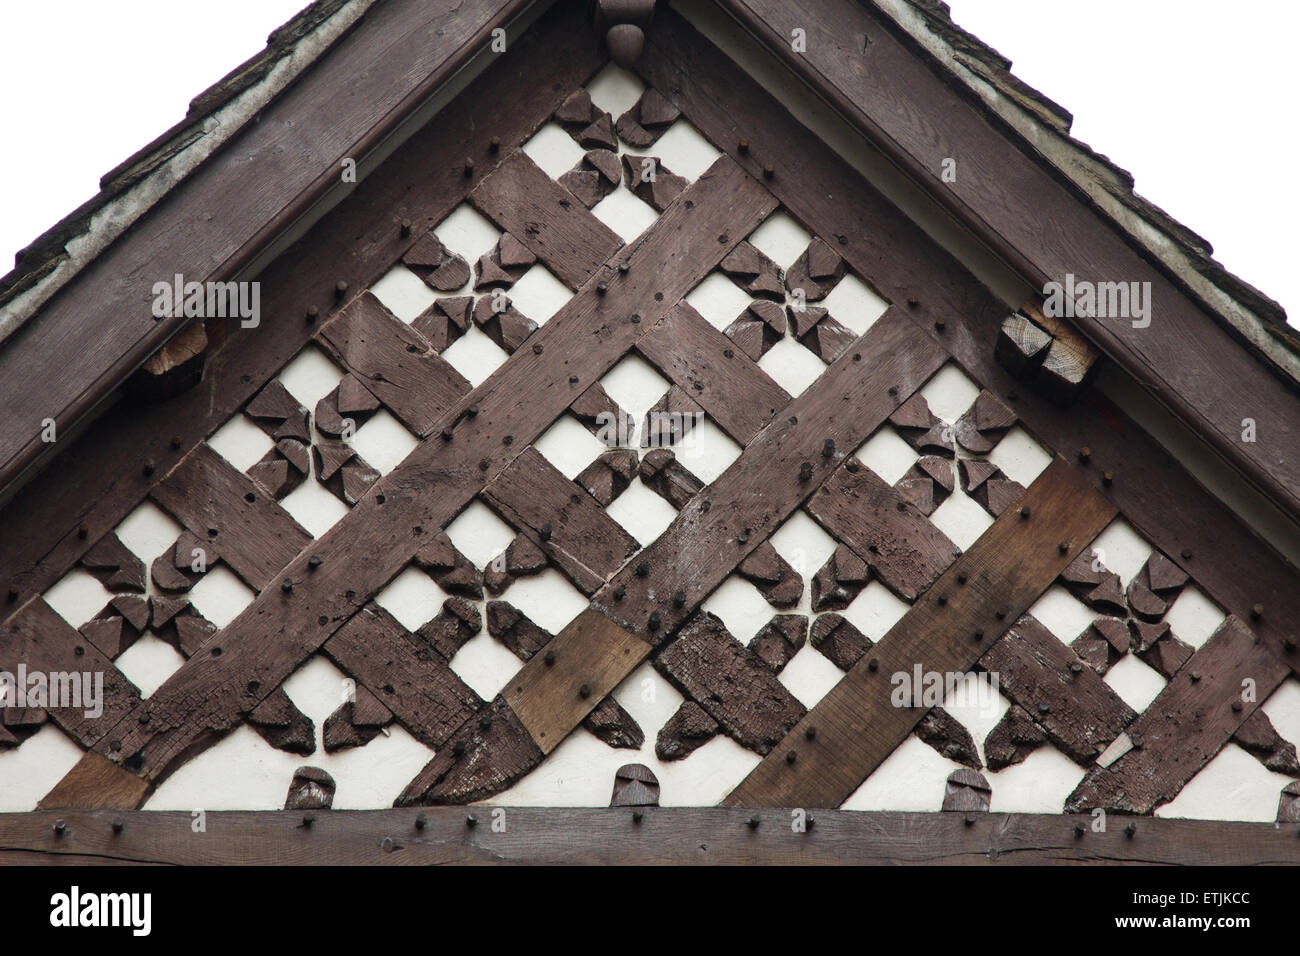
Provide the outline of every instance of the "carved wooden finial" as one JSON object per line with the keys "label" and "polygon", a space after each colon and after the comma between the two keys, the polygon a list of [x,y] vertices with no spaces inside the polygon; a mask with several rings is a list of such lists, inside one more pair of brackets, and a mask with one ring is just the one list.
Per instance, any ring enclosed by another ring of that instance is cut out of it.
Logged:
{"label": "carved wooden finial", "polygon": [[595,24],[598,34],[603,35],[610,54],[616,63],[625,68],[631,68],[638,58],[644,46],[645,34],[654,11],[655,0],[598,0],[595,13]]}

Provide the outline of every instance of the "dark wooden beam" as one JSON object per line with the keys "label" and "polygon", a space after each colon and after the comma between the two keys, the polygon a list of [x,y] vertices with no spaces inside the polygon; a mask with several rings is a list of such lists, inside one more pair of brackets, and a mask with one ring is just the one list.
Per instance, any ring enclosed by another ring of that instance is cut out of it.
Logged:
{"label": "dark wooden beam", "polygon": [[892,675],[913,673],[915,667],[944,675],[968,672],[990,647],[1112,519],[1116,510],[1066,463],[1058,458],[1023,495],[1018,507],[1007,509],[969,551],[965,552],[914,606],[789,733],[784,741],[725,799],[727,805],[838,807],[912,731],[930,709],[926,706],[894,706]]}
{"label": "dark wooden beam", "polygon": [[[156,783],[182,761],[232,728],[401,570],[419,548],[424,534],[444,526],[610,367],[731,249],[717,235],[745,236],[775,208],[771,195],[727,158],[720,159],[674,202],[634,249],[625,250],[630,270],[603,295],[592,279],[520,349],[444,417],[441,429],[374,486],[349,514],[290,563],[262,594],[119,726],[120,757],[126,767]],[[365,553],[370,559],[359,567],[353,558]]]}
{"label": "dark wooden beam", "polygon": [[515,153],[484,179],[470,194],[470,201],[500,228],[520,240],[570,289],[577,289],[612,255],[623,246],[623,240],[536,165],[524,152]]}
{"label": "dark wooden beam", "polygon": [[260,590],[313,539],[274,499],[204,443],[194,449],[151,493],[151,497],[202,541],[210,541],[223,560],[255,589]]}
{"label": "dark wooden beam", "polygon": [[1128,728],[1128,737],[1138,743],[1107,767],[1094,767],[1067,800],[1067,809],[1116,809],[1126,813],[1147,814],[1176,795],[1289,675],[1288,668],[1263,647],[1241,620],[1230,616],[1213,636],[1184,664],[1152,703]]}
{"label": "dark wooden beam", "polygon": [[[1033,286],[1065,281],[1067,274],[1088,282],[1149,283],[1150,326],[1137,326],[1129,318],[1076,318],[1078,328],[1289,516],[1300,521],[1300,457],[1292,453],[1300,420],[1300,390],[1255,353],[1170,272],[1104,216],[1001,123],[994,121],[911,41],[890,17],[868,5],[818,0],[793,5],[777,0],[720,0],[722,6],[788,67],[903,170],[942,207],[1010,263]],[[785,144],[750,135],[755,162],[784,166]],[[1259,422],[1258,441],[1249,443],[1240,440],[1245,417]],[[806,51],[794,52],[789,40],[795,27],[806,31]],[[959,163],[955,182],[942,181],[940,174],[949,158]]]}
{"label": "dark wooden beam", "polygon": [[[808,830],[794,832],[790,810],[650,807],[626,808],[482,808],[472,811],[481,825],[468,827],[464,808],[432,808],[414,809],[364,811],[314,810],[310,827],[303,826],[304,811],[208,811],[207,826],[221,838],[196,839],[189,812],[64,811],[0,814],[0,864],[347,865],[761,865],[920,865],[1007,866],[1059,864],[1278,865],[1300,863],[1300,844],[1294,825],[1153,819],[1140,821],[1132,836],[1115,820],[1105,832],[1093,832],[1091,815],[817,811]],[[504,816],[504,831],[491,826],[495,814]],[[53,829],[57,819],[65,823],[61,834]]]}
{"label": "dark wooden beam", "polygon": [[594,593],[640,547],[635,539],[606,513],[591,495],[563,475],[534,448],[529,448],[484,489],[483,498],[505,517],[517,530],[525,531],[564,573],[586,594]]}
{"label": "dark wooden beam", "polygon": [[365,388],[420,438],[429,435],[436,423],[472,388],[462,375],[437,354],[416,330],[392,316],[370,292],[366,292],[324,325],[316,339],[343,367],[357,377]]}
{"label": "dark wooden beam", "polygon": [[[306,317],[311,307],[324,319],[335,306],[335,286],[340,280],[359,292],[381,277],[426,230],[444,219],[467,195],[477,181],[462,174],[465,156],[475,156],[478,170],[486,172],[528,138],[575,87],[594,73],[602,60],[588,34],[582,10],[560,3],[393,155],[301,239],[261,273],[263,323],[258,329],[236,330],[209,358],[201,384],[168,402],[143,407],[131,402],[118,403],[81,435],[61,437],[59,464],[22,488],[0,513],[0,594],[12,585],[20,590],[13,608],[0,608],[6,616],[29,597],[48,588],[142,501],[153,484],[191,449],[231,417],[312,338],[318,326]],[[409,237],[402,234],[403,219],[414,224]],[[491,147],[493,137],[501,142],[496,154]],[[153,477],[145,473],[143,464],[153,465]]]}
{"label": "dark wooden beam", "polygon": [[[906,305],[906,314],[931,333],[971,378],[1010,404],[1031,437],[1068,458],[1080,460],[1093,486],[1109,497],[1136,529],[1193,576],[1210,597],[1243,619],[1258,605],[1265,613],[1251,624],[1263,643],[1300,674],[1300,649],[1287,648],[1300,618],[1300,594],[1296,569],[1231,509],[1210,492],[1123,411],[1093,389],[1086,390],[1080,404],[1067,411],[1023,387],[994,358],[992,345],[1011,310],[768,93],[670,8],[657,17],[637,70],[718,147],[757,174],[765,163],[754,144],[800,142],[799,150],[781,149],[780,170],[765,184],[814,233],[835,240],[835,249],[890,302]],[[1204,541],[1233,541],[1232,550],[1204,548]]]}
{"label": "dark wooden beam", "polygon": [[[552,654],[532,657],[511,681],[498,704],[516,714],[521,725],[513,735],[502,732],[482,744],[462,769],[434,760],[405,791],[406,803],[439,802],[447,794],[477,793],[481,767],[492,764],[494,747],[512,761],[530,746],[537,748],[536,760],[553,751],[599,702],[692,616],[703,600],[807,499],[845,457],[845,450],[827,458],[822,455],[827,439],[838,449],[855,449],[936,371],[944,357],[934,344],[895,311],[887,312],[814,383],[764,427],[725,473],[687,502],[670,527],[613,577],[594,597],[590,608],[563,629],[548,646]],[[738,507],[735,503],[756,498],[764,503],[761,512]],[[443,781],[453,769],[468,778],[464,787]],[[465,727],[465,737],[474,738],[473,728]],[[502,788],[511,781],[501,774]]]}
{"label": "dark wooden beam", "polygon": [[682,303],[667,315],[661,323],[638,343],[638,351],[703,408],[722,430],[743,446],[781,409],[789,403],[790,396],[726,336],[710,325],[688,303]]}
{"label": "dark wooden beam", "polygon": [[[273,240],[339,183],[341,159],[362,159],[402,125],[433,92],[491,42],[492,30],[511,21],[530,0],[470,0],[452,7],[415,0],[397,0],[370,11],[311,67],[224,145],[70,282],[0,349],[0,406],[8,412],[0,431],[0,488],[6,485],[48,448],[40,439],[42,419],[51,418],[65,431],[186,324],[185,317],[155,319],[148,308],[153,284],[181,273],[189,281],[226,280],[240,273]],[[34,375],[42,387],[29,387]]]}

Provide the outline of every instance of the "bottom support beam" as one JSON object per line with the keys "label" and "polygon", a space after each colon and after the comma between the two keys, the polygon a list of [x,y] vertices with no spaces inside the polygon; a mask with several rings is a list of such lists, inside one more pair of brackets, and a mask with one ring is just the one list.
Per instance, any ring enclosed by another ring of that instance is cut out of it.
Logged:
{"label": "bottom support beam", "polygon": [[945,865],[1140,864],[1245,865],[1300,864],[1300,835],[1295,824],[1245,823],[1108,816],[1105,832],[1096,832],[1092,815],[868,812],[730,808],[522,808],[475,806],[362,811],[212,811],[199,820],[189,812],[81,811],[0,814],[0,864],[103,864],[298,865],[564,864],[733,865],[772,864],[938,864]]}

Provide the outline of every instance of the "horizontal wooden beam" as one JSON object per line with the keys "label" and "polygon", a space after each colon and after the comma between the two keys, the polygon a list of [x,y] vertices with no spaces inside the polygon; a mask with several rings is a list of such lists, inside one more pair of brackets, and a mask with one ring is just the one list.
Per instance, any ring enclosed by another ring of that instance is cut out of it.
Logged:
{"label": "horizontal wooden beam", "polygon": [[349,811],[315,810],[308,826],[301,811],[211,811],[206,814],[206,835],[195,836],[191,812],[77,811],[0,814],[0,864],[345,865],[756,865],[916,865],[1007,866],[1059,864],[1300,865],[1300,843],[1294,825],[1192,820],[1142,819],[1130,835],[1123,817],[1111,817],[1105,832],[1094,832],[1092,815],[816,811],[802,833],[794,828],[795,815],[788,809],[706,808],[505,808],[479,807]]}

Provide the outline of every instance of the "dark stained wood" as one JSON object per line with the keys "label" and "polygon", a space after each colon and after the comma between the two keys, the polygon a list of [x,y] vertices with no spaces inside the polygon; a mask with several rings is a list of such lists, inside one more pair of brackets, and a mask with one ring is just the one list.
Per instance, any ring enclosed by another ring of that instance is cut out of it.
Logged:
{"label": "dark stained wood", "polygon": [[988,768],[993,773],[1010,766],[1021,763],[1036,749],[1047,741],[1047,735],[1032,719],[1027,711],[1013,704],[985,739],[984,750]]}
{"label": "dark stained wood", "polygon": [[[201,384],[165,404],[142,406],[124,401],[104,413],[95,426],[74,437],[61,428],[59,468],[47,468],[38,480],[23,487],[0,513],[0,589],[18,585],[21,601],[53,584],[98,540],[115,527],[145,497],[150,487],[196,444],[236,413],[313,335],[317,327],[301,318],[309,305],[325,316],[333,305],[335,281],[344,280],[357,291],[371,286],[416,239],[403,236],[398,225],[407,218],[417,225],[413,236],[445,219],[475,184],[461,172],[466,154],[477,156],[480,169],[489,170],[496,160],[488,145],[494,135],[507,146],[523,142],[574,86],[586,80],[603,61],[589,38],[582,11],[562,4],[541,19],[420,131],[354,188],[353,193],[261,273],[263,324],[256,330],[234,330],[208,361]],[[155,463],[154,477],[142,473],[142,460]],[[481,120],[488,111],[495,117],[490,125]],[[496,108],[503,101],[512,103],[509,111]]]}
{"label": "dark stained wood", "polygon": [[315,727],[311,719],[301,712],[283,689],[279,688],[264,700],[249,715],[248,722],[271,746],[284,751],[301,755],[309,755],[315,751]]}
{"label": "dark stained wood", "polygon": [[757,588],[767,601],[775,607],[785,609],[794,607],[803,595],[803,579],[777,551],[769,541],[765,541],[738,565],[737,572]]}
{"label": "dark stained wood", "polygon": [[[544,755],[502,697],[497,697],[479,716],[461,727],[451,745],[440,749],[433,759],[404,790],[395,801],[395,806],[469,803],[502,791],[540,764]],[[459,824],[463,832],[465,824],[463,815]]]}
{"label": "dark stained wood", "polygon": [[364,746],[380,733],[382,728],[392,723],[394,718],[392,712],[386,707],[362,684],[358,684],[355,689],[354,699],[346,701],[324,721],[322,732],[324,749],[328,754],[347,748]]}
{"label": "dark stained wood", "polygon": [[[789,404],[750,441],[743,453],[726,472],[687,504],[669,529],[596,595],[595,605],[631,629],[658,643],[674,632],[717,585],[787,519],[839,465],[841,452],[828,459],[823,454],[827,439],[838,449],[856,449],[876,427],[942,363],[941,355],[924,335],[895,313],[886,313],[811,387]],[[649,628],[650,614],[659,614],[660,628],[653,634]],[[635,574],[635,566],[645,562],[649,570],[645,578]],[[755,499],[764,502],[761,510],[740,506]],[[613,594],[621,585],[627,597],[617,601]],[[682,604],[667,599],[680,591]]]}
{"label": "dark stained wood", "polygon": [[853,550],[883,582],[906,600],[913,600],[930,585],[957,556],[959,551],[953,543],[899,494],[868,469],[860,468],[855,472],[842,469],[836,472],[808,502],[807,510],[830,534]]}
{"label": "dark stained wood", "polygon": [[347,673],[355,677],[418,739],[435,750],[441,748],[455,730],[483,706],[482,701],[451,669],[443,657],[434,653],[421,639],[411,634],[381,608],[371,605],[360,611],[323,646],[323,651]]}
{"label": "dark stained wood", "polygon": [[873,642],[860,632],[856,626],[838,614],[830,613],[818,616],[813,623],[810,633],[810,643],[836,666],[847,671],[874,646]]}
{"label": "dark stained wood", "polygon": [[655,753],[660,760],[669,761],[684,759],[715,737],[720,728],[717,722],[693,700],[686,700],[660,730],[656,742]]}
{"label": "dark stained wood", "polygon": [[262,589],[313,539],[274,500],[206,445],[200,444],[149,495],[200,539],[212,542],[225,562],[257,591]]}
{"label": "dark stained wood", "polygon": [[[223,839],[195,839],[190,812],[41,812],[0,815],[0,864],[159,863],[205,865],[488,865],[521,864],[759,865],[763,864],[1012,866],[1058,864],[1294,865],[1300,862],[1300,844],[1293,827],[1220,821],[1150,819],[1140,821],[1132,838],[1118,824],[1094,834],[1091,815],[976,813],[927,813],[818,811],[815,828],[793,833],[788,810],[765,811],[746,808],[645,808],[639,825],[632,825],[627,808],[506,808],[506,831],[493,832],[490,807],[474,810],[480,825],[467,828],[465,808],[424,809],[424,827],[416,831],[412,810],[317,811],[311,828],[302,827],[302,811],[208,812],[209,831],[224,833]],[[65,833],[57,837],[51,829],[56,818],[65,820]],[[752,815],[761,821],[755,830],[745,825]],[[113,821],[124,823],[120,834],[113,831]]]}
{"label": "dark stained wood", "polygon": [[673,641],[654,658],[655,667],[690,698],[695,700],[738,744],[761,754],[769,753],[806,712],[806,708],[781,684],[768,664],[752,650],[739,642],[715,615],[701,612],[685,626]]}
{"label": "dark stained wood", "polygon": [[25,665],[29,673],[40,672],[48,675],[58,673],[103,674],[102,714],[96,717],[85,716],[89,707],[45,707],[48,717],[83,746],[90,747],[103,740],[117,722],[123,718],[139,700],[139,692],[100,650],[74,629],[40,597],[29,602],[0,629],[0,668],[16,677],[19,665]]}
{"label": "dark stained wood", "polygon": [[[203,654],[189,660],[141,707],[153,716],[147,724],[132,716],[122,723],[122,754],[153,780],[171,770],[176,761],[237,724],[242,715],[281,682],[405,565],[426,531],[444,525],[600,376],[728,251],[716,235],[745,235],[774,208],[772,198],[759,184],[724,158],[704,173],[660,219],[628,257],[630,271],[603,296],[589,283],[536,334],[533,347],[519,350],[488,381],[465,397],[444,421],[452,438],[428,441],[376,484],[351,512],[290,565],[239,618],[222,631],[220,656]],[[363,567],[354,563],[357,552],[371,556]],[[284,578],[296,582],[292,592],[281,590]],[[307,561],[313,555],[321,560],[314,570]],[[473,405],[479,414],[461,416]]]}
{"label": "dark stained wood", "polygon": [[[1107,768],[1094,767],[1067,800],[1066,810],[1102,808],[1143,815],[1174,798],[1187,782],[1210,760],[1290,673],[1238,618],[1230,616],[1214,635],[1204,644],[1128,729],[1129,738],[1137,738],[1143,745],[1130,750]],[[1257,699],[1243,702],[1244,680],[1253,680]]]}
{"label": "dark stained wood", "polygon": [[[251,263],[269,242],[337,185],[341,158],[362,158],[396,129],[428,96],[490,42],[492,29],[512,18],[524,5],[522,1],[475,0],[452,8],[403,0],[363,18],[312,65],[308,73],[283,91],[221,149],[194,170],[124,235],[85,269],[0,349],[0,406],[10,411],[9,426],[0,431],[0,484],[7,484],[46,447],[39,439],[40,420],[52,416],[64,431],[187,323],[182,317],[155,320],[147,307],[153,282],[180,273],[193,280],[231,278]],[[44,369],[42,389],[23,386],[35,369]],[[87,315],[107,315],[107,320],[87,325]],[[392,43],[393,36],[409,38],[409,42]],[[68,351],[64,344],[74,341],[81,346]],[[248,188],[255,179],[263,188]]]}
{"label": "dark stained wood", "polygon": [[603,454],[575,477],[574,482],[589,493],[602,507],[606,507],[627,489],[637,474],[639,466],[636,450],[630,449],[611,449]]}
{"label": "dark stained wood", "polygon": [[617,749],[639,749],[644,742],[644,732],[635,720],[611,695],[601,701],[585,718],[582,726],[607,745]]}
{"label": "dark stained wood", "polygon": [[689,304],[681,303],[647,336],[638,343],[638,351],[701,406],[722,430],[743,446],[777,411],[789,404],[790,396],[732,342],[710,325]]}
{"label": "dark stained wood", "polygon": [[796,614],[777,614],[750,639],[748,646],[774,673],[779,673],[807,642],[809,624],[807,616]]}
{"label": "dark stained wood", "polygon": [[[921,707],[894,707],[891,702],[891,674],[911,672],[917,663],[926,671],[943,674],[967,671],[1005,630],[1051,584],[1059,573],[1114,517],[1114,508],[1093,490],[1063,460],[1055,460],[1021,499],[1031,518],[1011,510],[995,521],[970,551],[965,552],[878,644],[817,704],[778,747],[726,799],[726,805],[838,807],[909,734],[927,711]],[[816,740],[806,740],[805,730],[816,727]],[[1060,541],[1071,542],[1067,554],[1058,551]],[[785,754],[796,751],[796,761],[787,763]]]}
{"label": "dark stained wood", "polygon": [[977,748],[968,730],[941,707],[934,707],[919,722],[915,731],[916,736],[944,757],[972,768],[978,769],[982,767]]}
{"label": "dark stained wood", "polygon": [[565,190],[548,176],[523,151],[516,151],[470,193],[470,201],[500,228],[520,240],[570,289],[578,289],[612,255],[622,247],[623,242],[610,228],[592,215]]}
{"label": "dark stained wood", "polygon": [[529,447],[484,489],[482,497],[516,529],[529,531],[546,554],[585,593],[592,594],[640,547],[635,539],[606,513],[596,500],[567,478],[534,449]]}
{"label": "dark stained wood", "polygon": [[[836,0],[815,0],[795,6],[776,0],[723,0],[724,7],[935,199],[1037,287],[1072,275],[1082,281],[1150,282],[1151,321],[1157,335],[1125,318],[1079,316],[1074,324],[1133,377],[1153,390],[1173,413],[1204,439],[1294,519],[1300,517],[1300,457],[1290,453],[1300,412],[1300,396],[1253,353],[1194,297],[1154,264],[1052,168],[985,112],[964,87],[954,89],[888,16],[865,4],[846,6]],[[948,157],[961,157],[961,173],[952,184],[935,175]],[[1256,443],[1240,442],[1242,418],[1260,419],[1261,435]],[[672,18],[657,17],[648,42],[646,61],[663,48],[656,36]],[[795,27],[807,30],[807,52],[793,53],[789,40]],[[734,87],[718,106],[733,110],[741,97]],[[694,110],[672,97],[666,83],[653,83],[695,120]],[[766,151],[756,148],[754,163],[772,162]]]}
{"label": "dark stained wood", "polygon": [[393,317],[371,293],[366,292],[324,325],[316,339],[371,393],[417,436],[427,437],[441,419],[472,388],[467,380],[436,353],[414,329]]}
{"label": "dark stained wood", "polygon": [[980,661],[982,668],[999,676],[999,692],[1032,715],[1056,747],[1080,765],[1089,766],[1124,729],[1137,714],[1090,668],[1084,666],[1073,651],[1030,615],[1023,615],[1015,625]]}
{"label": "dark stained wood", "polygon": [[[1017,391],[1017,381],[994,359],[989,347],[1010,309],[790,114],[784,107],[672,11],[662,11],[637,69],[719,147],[757,174],[766,160],[754,149],[741,154],[737,142],[800,143],[800,149],[781,152],[781,172],[766,184],[808,227],[823,236],[835,236],[839,253],[889,301],[909,301],[908,315],[927,330],[938,320],[946,322],[943,343],[968,376],[999,396]],[[1255,632],[1299,673],[1300,652],[1285,652],[1284,642],[1300,615],[1300,596],[1293,567],[1116,406],[1093,389],[1086,392],[1075,409],[1067,412],[1028,390],[1021,389],[1013,408],[1022,424],[1037,441],[1072,458],[1085,446],[1091,451],[1087,469],[1095,488],[1104,489],[1138,531],[1194,574],[1207,595],[1243,618],[1256,603],[1269,610],[1255,625]],[[1232,553],[1211,554],[1202,547],[1206,540],[1233,541]],[[1101,478],[1109,471],[1114,481],[1104,486]]]}
{"label": "dark stained wood", "polygon": [[655,448],[645,453],[639,464],[639,475],[642,482],[676,509],[679,510],[704,487],[704,483],[679,462],[671,450],[664,448]]}
{"label": "dark stained wood", "polygon": [[[666,532],[610,580],[596,596],[591,607],[567,626],[549,647],[556,653],[551,664],[536,656],[513,679],[503,695],[538,747],[550,753],[593,707],[647,656],[652,646],[674,632],[717,585],[770,535],[816,486],[816,469],[823,479],[836,463],[820,457],[826,435],[846,449],[857,447],[894,409],[935,371],[942,360],[938,351],[906,322],[888,314],[877,321],[856,346],[755,437],[741,457],[719,480],[691,501]],[[711,493],[721,501],[739,500],[755,488],[766,489],[764,513],[753,518],[729,508],[711,516]],[[814,478],[802,479],[800,463],[814,461]]]}
{"label": "dark stained wood", "polygon": [[1295,744],[1282,738],[1264,711],[1258,708],[1237,730],[1232,739],[1258,759],[1270,771],[1295,777],[1300,776],[1300,765]]}

